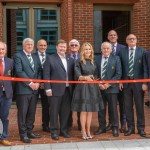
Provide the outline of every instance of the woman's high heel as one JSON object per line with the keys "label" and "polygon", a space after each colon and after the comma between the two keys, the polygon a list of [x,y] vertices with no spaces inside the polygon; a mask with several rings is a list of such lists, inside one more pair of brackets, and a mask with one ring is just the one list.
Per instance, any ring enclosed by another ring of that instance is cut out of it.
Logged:
{"label": "woman's high heel", "polygon": [[82,131],[81,130],[82,135],[82,139],[87,140],[88,139],[86,133]]}
{"label": "woman's high heel", "polygon": [[89,135],[88,134],[87,139],[93,139],[93,136]]}

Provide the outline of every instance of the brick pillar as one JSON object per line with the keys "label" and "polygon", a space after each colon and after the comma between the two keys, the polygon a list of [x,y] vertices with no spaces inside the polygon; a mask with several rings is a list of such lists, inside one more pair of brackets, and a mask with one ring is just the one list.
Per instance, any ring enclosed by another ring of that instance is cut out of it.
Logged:
{"label": "brick pillar", "polygon": [[61,38],[67,41],[67,42],[71,40],[73,37],[73,23],[72,25],[73,17],[73,10],[72,12],[73,8],[73,0],[64,0],[62,4],[61,3],[60,15],[61,21],[60,19],[61,31]]}
{"label": "brick pillar", "polygon": [[3,26],[2,28],[3,21],[2,8],[2,3],[0,3],[0,39],[2,42],[3,30]]}
{"label": "brick pillar", "polygon": [[146,49],[150,49],[150,0],[140,0],[140,2],[136,3],[133,8],[133,32],[138,38],[138,45]]}
{"label": "brick pillar", "polygon": [[94,20],[93,11],[93,3],[91,2],[86,1],[84,2],[80,1],[82,2],[75,2],[74,0],[74,21],[73,19],[74,27],[74,38],[75,38],[80,41],[81,45],[84,42],[90,42],[92,45],[94,42],[94,33],[93,26],[94,28],[93,18]]}

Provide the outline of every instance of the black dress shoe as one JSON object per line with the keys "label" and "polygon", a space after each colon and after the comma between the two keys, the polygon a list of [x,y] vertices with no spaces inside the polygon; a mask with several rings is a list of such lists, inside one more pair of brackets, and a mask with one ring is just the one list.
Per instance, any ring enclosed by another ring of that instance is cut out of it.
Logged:
{"label": "black dress shoe", "polygon": [[123,133],[127,132],[126,131],[126,126],[124,125],[122,126],[121,127],[120,132]]}
{"label": "black dress shoe", "polygon": [[21,137],[21,141],[25,143],[31,143],[32,140],[30,138],[26,137]]}
{"label": "black dress shoe", "polygon": [[99,129],[93,134],[98,135],[104,133],[106,133],[106,130],[101,128],[97,128]]}
{"label": "black dress shoe", "polygon": [[51,138],[54,140],[59,140],[59,136],[57,134],[53,133],[51,133]]}
{"label": "black dress shoe", "polygon": [[60,132],[60,136],[63,136],[65,138],[71,138],[71,136],[66,132]]}
{"label": "black dress shoe", "polygon": [[145,137],[146,135],[145,131],[143,130],[138,130],[138,133],[141,137]]}
{"label": "black dress shoe", "polygon": [[150,106],[150,101],[148,101],[146,102],[145,103],[146,106]]}
{"label": "black dress shoe", "polygon": [[106,127],[106,131],[110,131],[112,128],[112,124],[110,122]]}
{"label": "black dress shoe", "polygon": [[113,135],[114,137],[118,137],[119,136],[118,129],[113,129]]}
{"label": "black dress shoe", "polygon": [[46,132],[50,133],[50,128],[48,127],[43,127],[43,131]]}
{"label": "black dress shoe", "polygon": [[124,134],[124,136],[130,136],[130,135],[135,133],[135,131],[131,129],[128,129]]}
{"label": "black dress shoe", "polygon": [[30,132],[31,133],[27,133],[28,138],[36,139],[37,138],[41,138],[41,136],[40,135],[36,133]]}

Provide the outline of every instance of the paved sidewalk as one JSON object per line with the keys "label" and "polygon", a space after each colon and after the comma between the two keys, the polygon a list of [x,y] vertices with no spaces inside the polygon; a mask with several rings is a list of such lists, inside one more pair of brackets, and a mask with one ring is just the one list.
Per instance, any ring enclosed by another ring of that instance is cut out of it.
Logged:
{"label": "paved sidewalk", "polygon": [[21,145],[9,147],[0,146],[0,150],[150,150],[150,139],[137,139],[135,140],[121,140],[105,141],[87,142],[79,142],[67,143],[49,144],[39,144],[25,145]]}

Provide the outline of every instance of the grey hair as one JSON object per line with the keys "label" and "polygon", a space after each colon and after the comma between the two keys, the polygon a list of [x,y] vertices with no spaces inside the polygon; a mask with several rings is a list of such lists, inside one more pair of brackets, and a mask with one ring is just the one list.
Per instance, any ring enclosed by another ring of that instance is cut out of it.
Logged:
{"label": "grey hair", "polygon": [[28,42],[32,42],[34,46],[34,40],[30,38],[25,38],[22,43],[23,45]]}
{"label": "grey hair", "polygon": [[74,39],[73,39],[69,42],[69,46],[71,46],[71,43],[77,43],[78,46],[80,46],[80,44],[78,40]]}
{"label": "grey hair", "polygon": [[112,50],[112,46],[111,43],[106,41],[107,42],[103,42],[101,45],[101,49],[102,49],[104,45],[108,45]]}

